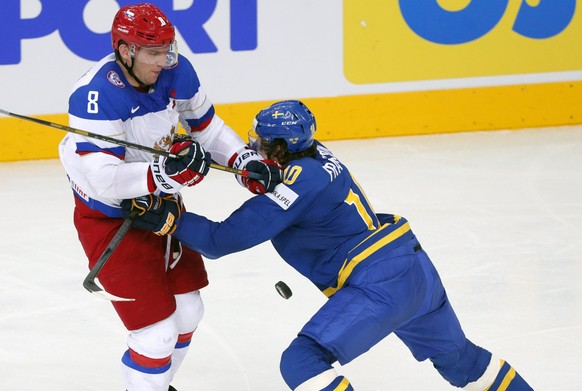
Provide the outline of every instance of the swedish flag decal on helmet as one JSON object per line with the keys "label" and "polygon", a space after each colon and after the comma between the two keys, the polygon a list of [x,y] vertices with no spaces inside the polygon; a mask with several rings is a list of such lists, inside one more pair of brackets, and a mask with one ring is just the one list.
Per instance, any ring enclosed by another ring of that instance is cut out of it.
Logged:
{"label": "swedish flag decal on helmet", "polygon": [[274,104],[260,111],[255,118],[253,128],[257,135],[268,142],[279,138],[284,139],[290,152],[295,153],[305,150],[313,144],[316,127],[316,122],[314,116],[304,103],[297,100],[286,100]]}

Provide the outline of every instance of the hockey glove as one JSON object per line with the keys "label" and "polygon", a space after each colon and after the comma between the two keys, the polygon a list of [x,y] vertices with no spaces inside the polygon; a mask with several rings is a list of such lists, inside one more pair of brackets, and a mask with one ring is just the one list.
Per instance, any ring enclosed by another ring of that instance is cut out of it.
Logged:
{"label": "hockey glove", "polygon": [[163,198],[152,194],[122,201],[121,205],[122,211],[122,215],[126,218],[130,215],[132,211],[137,211],[137,216],[133,219],[132,227],[151,231],[157,235],[166,235],[171,234],[177,229],[177,221],[180,217],[181,213],[181,208],[179,202],[173,196],[168,195]]}
{"label": "hockey glove", "polygon": [[172,145],[180,142],[191,141],[193,140],[191,136],[188,134],[175,133],[173,138]]}
{"label": "hockey glove", "polygon": [[211,162],[211,157],[210,153],[205,151],[200,144],[194,141],[180,141],[173,144],[169,152],[180,156],[180,158],[167,158],[163,156],[156,157],[151,164],[151,169],[154,182],[156,186],[160,191],[171,194],[179,191],[184,186],[193,186],[202,181],[209,170]]}
{"label": "hockey glove", "polygon": [[278,184],[282,182],[283,175],[283,171],[281,167],[277,162],[270,160],[252,160],[246,166],[246,170],[263,175],[263,179],[252,179],[247,177],[243,177],[242,180],[245,186],[254,194],[262,194],[273,191]]}
{"label": "hockey glove", "polygon": [[262,160],[261,156],[253,150],[249,148],[244,148],[235,155],[235,159],[232,165],[233,168],[259,173],[264,175],[264,179],[258,180],[236,175],[236,179],[241,185],[246,187],[255,194],[262,194],[267,192],[271,192],[278,183],[282,182],[282,173],[279,165],[273,161],[267,160]]}

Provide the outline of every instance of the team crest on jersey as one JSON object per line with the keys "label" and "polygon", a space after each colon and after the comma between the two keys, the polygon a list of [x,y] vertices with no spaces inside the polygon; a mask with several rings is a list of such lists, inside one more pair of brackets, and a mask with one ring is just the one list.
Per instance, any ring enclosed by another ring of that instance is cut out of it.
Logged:
{"label": "team crest on jersey", "polygon": [[119,75],[115,71],[111,71],[107,74],[107,78],[109,82],[116,86],[120,88],[125,88],[125,84],[122,81]]}
{"label": "team crest on jersey", "polygon": [[176,131],[176,126],[173,126],[170,131],[170,134],[168,135],[163,136],[160,140],[155,143],[153,148],[157,150],[166,151],[168,151],[172,145]]}

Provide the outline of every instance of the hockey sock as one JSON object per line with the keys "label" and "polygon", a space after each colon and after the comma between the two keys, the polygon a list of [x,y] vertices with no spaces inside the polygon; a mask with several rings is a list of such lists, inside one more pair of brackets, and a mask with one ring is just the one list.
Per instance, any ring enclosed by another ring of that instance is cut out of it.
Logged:
{"label": "hockey sock", "polygon": [[330,369],[309,379],[297,387],[294,391],[354,391],[354,389],[351,385],[348,379],[343,376],[339,376],[334,369]]}
{"label": "hockey sock", "polygon": [[534,391],[509,363],[493,356],[483,375],[475,381],[468,384],[462,389],[468,391]]}
{"label": "hockey sock", "polygon": [[354,391],[354,389],[351,385],[348,379],[343,376],[338,376],[330,385],[322,389],[321,391]]}
{"label": "hockey sock", "polygon": [[170,380],[169,375],[169,370],[171,366],[171,356],[159,359],[154,359],[141,355],[130,349],[128,349],[122,357],[122,369],[127,391],[159,391],[168,389]]}
{"label": "hockey sock", "polygon": [[493,383],[488,387],[487,391],[533,391],[533,389],[520,375],[512,366],[503,360],[499,360],[500,368],[498,373]]}
{"label": "hockey sock", "polygon": [[193,332],[189,333],[183,334],[178,335],[178,341],[175,348],[171,358],[170,379],[172,379],[181,365],[188,351],[190,343],[192,338]]}

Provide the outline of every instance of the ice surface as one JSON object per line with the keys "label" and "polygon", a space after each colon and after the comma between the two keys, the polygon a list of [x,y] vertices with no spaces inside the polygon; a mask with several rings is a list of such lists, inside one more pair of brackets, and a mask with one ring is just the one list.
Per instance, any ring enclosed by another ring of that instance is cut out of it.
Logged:
{"label": "ice surface", "polygon": [[[439,270],[468,337],[509,361],[537,390],[582,390],[582,126],[540,129],[326,142],[363,185],[377,212],[389,212],[405,216]],[[126,332],[108,302],[86,293],[81,284],[88,268],[72,223],[73,198],[59,160],[0,163],[0,390],[86,391],[123,390],[118,363],[125,348]],[[207,313],[192,342],[190,352],[174,382],[177,390],[286,390],[278,370],[280,353],[325,299],[314,287],[279,259],[269,243],[207,263],[211,284],[203,292]],[[392,335],[357,360],[340,369],[358,390],[452,390],[427,361],[418,364],[398,339]],[[251,194],[237,185],[231,174],[214,170],[203,183],[184,192],[188,208],[217,220],[223,219]],[[284,301],[275,291],[274,284],[283,279],[293,290],[292,298]]]}

